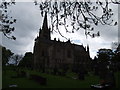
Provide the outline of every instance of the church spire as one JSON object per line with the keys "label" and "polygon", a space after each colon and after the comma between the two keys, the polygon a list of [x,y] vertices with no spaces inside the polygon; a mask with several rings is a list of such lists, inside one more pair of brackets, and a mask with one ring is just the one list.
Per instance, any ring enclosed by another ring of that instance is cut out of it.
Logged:
{"label": "church spire", "polygon": [[47,12],[45,12],[45,15],[43,23],[42,30],[44,28],[48,29],[48,25],[47,18]]}
{"label": "church spire", "polygon": [[89,55],[89,45],[87,43],[87,51]]}
{"label": "church spire", "polygon": [[48,29],[47,14],[47,12],[45,12],[45,14],[43,22],[42,29],[40,29],[40,38],[50,40],[50,28]]}

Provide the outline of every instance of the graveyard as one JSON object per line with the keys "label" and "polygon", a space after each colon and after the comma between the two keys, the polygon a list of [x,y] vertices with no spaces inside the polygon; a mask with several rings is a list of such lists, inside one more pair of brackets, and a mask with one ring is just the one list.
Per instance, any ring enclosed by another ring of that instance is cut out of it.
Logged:
{"label": "graveyard", "polygon": [[[3,72],[3,79],[2,77],[3,81],[2,85],[3,90],[5,88],[91,88],[90,85],[97,84],[100,82],[100,78],[99,77],[94,75],[93,72],[89,72],[86,76],[85,74],[85,80],[80,80],[78,79],[76,74],[71,72],[69,72],[65,75],[67,76],[54,75],[45,73],[38,72],[40,71],[31,70],[25,69],[21,71],[24,72],[20,75],[18,75],[18,71],[13,70],[15,69],[8,68],[4,71]],[[116,72],[115,74],[116,80],[116,88],[119,88],[120,78],[117,76],[120,76],[120,72]]]}

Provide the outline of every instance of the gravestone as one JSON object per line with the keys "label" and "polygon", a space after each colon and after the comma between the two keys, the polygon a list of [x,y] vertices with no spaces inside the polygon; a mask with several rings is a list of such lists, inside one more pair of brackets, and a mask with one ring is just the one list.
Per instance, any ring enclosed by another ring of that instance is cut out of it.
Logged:
{"label": "gravestone", "polygon": [[35,75],[30,75],[30,78],[35,81],[42,85],[46,85],[47,83],[47,79],[41,76]]}
{"label": "gravestone", "polygon": [[78,73],[78,79],[80,80],[84,80],[85,79],[85,75],[83,71],[82,71]]}
{"label": "gravestone", "polygon": [[114,73],[113,71],[109,71],[106,76],[106,80],[105,78],[107,84],[108,84],[113,87],[117,86],[116,85],[116,83]]}

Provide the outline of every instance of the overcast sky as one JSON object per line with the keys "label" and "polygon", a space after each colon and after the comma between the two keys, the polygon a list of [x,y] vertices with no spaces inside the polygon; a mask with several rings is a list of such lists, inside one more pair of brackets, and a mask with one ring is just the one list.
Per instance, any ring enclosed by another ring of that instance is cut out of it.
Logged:
{"label": "overcast sky", "polygon": [[[42,25],[43,18],[41,17],[40,12],[38,7],[33,4],[35,3],[29,2],[17,2],[16,5],[10,7],[11,12],[10,15],[17,19],[17,23],[15,25],[14,23],[15,31],[13,33],[14,37],[15,35],[17,39],[15,41],[8,39],[4,36],[2,34],[2,42],[0,42],[0,44],[1,44],[12,51],[13,52],[17,54],[24,54],[26,52],[33,52],[34,40],[37,36],[39,31],[39,29]],[[88,43],[90,50],[90,56],[93,58],[98,50],[98,49],[103,48],[111,48],[112,42],[118,42],[118,26],[104,26],[100,25],[97,27],[95,27],[95,30],[100,30],[101,35],[100,37],[92,38],[88,36],[87,40],[86,37],[84,34],[84,30],[80,30],[80,31],[73,34],[66,34],[63,30],[63,34],[70,38],[72,43],[75,43],[81,45],[82,43],[85,47]],[[116,22],[118,19],[118,7],[116,6],[111,6],[115,13],[113,18]],[[57,38],[58,38],[62,41],[67,41],[59,35],[60,34],[54,33],[50,35],[52,39],[56,37]],[[62,27],[61,29],[63,29]],[[0,37],[1,39],[1,35]],[[49,21],[48,22],[49,24]]]}

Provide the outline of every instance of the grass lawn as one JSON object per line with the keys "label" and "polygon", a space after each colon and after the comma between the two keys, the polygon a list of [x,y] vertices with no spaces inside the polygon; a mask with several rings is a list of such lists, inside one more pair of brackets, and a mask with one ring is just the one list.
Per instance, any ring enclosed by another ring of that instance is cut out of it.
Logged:
{"label": "grass lawn", "polygon": [[[68,77],[62,76],[57,76],[49,74],[42,73],[34,71],[27,70],[27,72],[31,73],[29,74],[34,74],[39,75],[43,77],[46,77],[47,79],[47,85],[45,86],[40,85],[40,84],[35,81],[31,80],[27,78],[11,78],[11,76],[15,76],[16,74],[16,72],[11,70],[7,70],[4,74],[3,72],[3,88],[7,88],[10,85],[14,84],[18,85],[19,88],[90,88],[90,85],[93,84],[97,84],[99,83],[99,79],[98,77],[91,74],[86,76],[85,79],[86,80],[80,80],[71,78],[71,77],[76,76],[76,75],[72,73],[68,73],[67,76]],[[118,72],[117,75],[119,74],[120,75]]]}
{"label": "grass lawn", "polygon": [[115,73],[116,79],[116,87],[120,89],[120,72],[116,72],[118,73]]}

